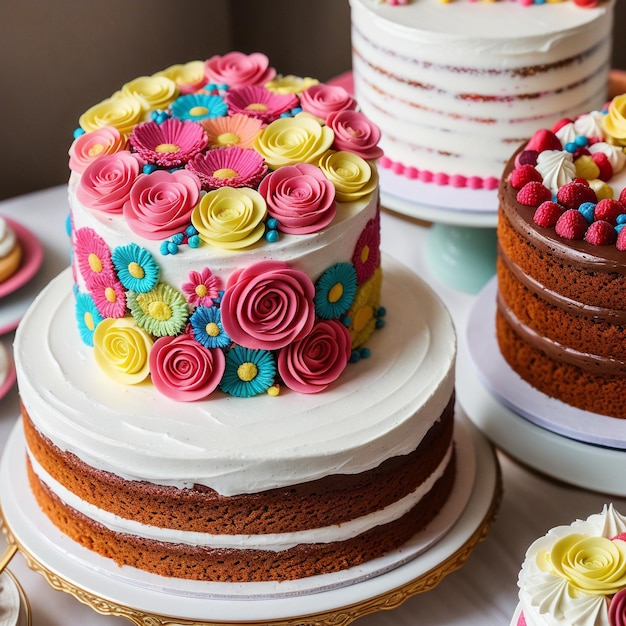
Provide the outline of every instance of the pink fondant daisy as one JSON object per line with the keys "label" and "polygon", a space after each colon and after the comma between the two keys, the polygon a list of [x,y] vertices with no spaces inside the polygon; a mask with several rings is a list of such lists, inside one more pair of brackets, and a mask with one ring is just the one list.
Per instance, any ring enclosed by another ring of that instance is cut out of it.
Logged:
{"label": "pink fondant daisy", "polygon": [[212,150],[199,154],[187,164],[186,168],[193,173],[200,179],[203,189],[208,190],[226,186],[231,187],[246,187],[255,188],[266,173],[268,169],[262,156],[253,149],[243,149],[236,146],[231,146]]}
{"label": "pink fondant daisy", "polygon": [[204,119],[200,123],[206,131],[208,139],[208,144],[210,148],[215,148],[235,145],[241,148],[251,148],[255,138],[264,126],[261,120],[239,113],[230,116]]}
{"label": "pink fondant daisy", "polygon": [[211,270],[205,267],[201,272],[191,270],[189,274],[189,282],[183,284],[181,289],[188,301],[191,305],[209,307],[213,306],[215,300],[219,298],[222,287],[222,280],[217,276],[212,274]]}
{"label": "pink fondant daisy", "polygon": [[192,121],[183,121],[176,118],[170,118],[159,124],[153,121],[146,122],[138,125],[134,128],[130,136],[129,141],[138,154],[146,161],[167,168],[176,167],[187,162],[207,146],[208,140],[203,128],[198,124]]}
{"label": "pink fondant daisy", "polygon": [[279,118],[281,114],[290,110],[300,105],[298,99],[294,94],[276,94],[263,87],[257,86],[248,86],[230,90],[226,95],[226,100],[229,106],[230,113],[241,113],[260,120],[267,124]]}
{"label": "pink fondant daisy", "polygon": [[113,264],[110,251],[106,243],[93,229],[84,227],[79,229],[75,232],[74,243],[75,252],[80,273],[87,286],[99,275],[110,275],[114,273]]}
{"label": "pink fondant daisy", "polygon": [[356,244],[352,259],[357,275],[357,284],[361,285],[372,276],[377,268],[380,264],[380,225],[378,219],[374,218],[369,220],[362,232]]}
{"label": "pink fondant daisy", "polygon": [[108,274],[101,274],[93,278],[89,285],[89,290],[98,311],[103,318],[119,318],[124,317],[126,310],[126,296],[124,288],[120,281],[116,277],[114,273]]}

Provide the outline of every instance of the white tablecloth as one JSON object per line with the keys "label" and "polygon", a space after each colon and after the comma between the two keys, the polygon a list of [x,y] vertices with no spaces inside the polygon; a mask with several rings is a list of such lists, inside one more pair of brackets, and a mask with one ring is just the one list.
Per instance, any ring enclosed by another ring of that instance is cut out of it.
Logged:
{"label": "white tablecloth", "polygon": [[[399,626],[408,625],[433,626],[507,626],[517,603],[517,574],[526,549],[531,542],[554,525],[565,524],[600,510],[605,502],[613,501],[619,510],[626,513],[626,499],[593,493],[547,479],[499,454],[504,484],[504,494],[499,513],[486,540],[479,545],[462,568],[447,577],[433,590],[413,597],[396,609],[366,616],[358,621],[359,626]],[[0,214],[17,220],[37,233],[45,247],[44,276],[50,278],[67,266],[68,242],[64,226],[67,213],[66,187],[62,186],[0,202]],[[462,342],[464,326],[475,296],[454,290],[438,282],[429,271],[426,255],[428,228],[416,221],[386,212],[382,216],[383,250],[410,267],[432,285],[451,311]],[[17,576],[29,597],[35,626],[103,626],[123,623],[120,618],[98,614],[69,595],[52,589],[41,575],[30,570],[19,553],[11,560],[10,569]],[[0,450],[4,445],[19,414],[17,388],[0,401]],[[254,620],[254,604],[250,603],[250,620]],[[4,538],[0,536],[0,553],[5,549]]]}

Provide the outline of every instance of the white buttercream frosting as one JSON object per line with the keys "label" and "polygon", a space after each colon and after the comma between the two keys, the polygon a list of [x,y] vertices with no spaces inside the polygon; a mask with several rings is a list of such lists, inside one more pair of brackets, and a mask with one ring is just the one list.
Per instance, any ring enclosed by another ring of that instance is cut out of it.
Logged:
{"label": "white buttercream frosting", "polygon": [[16,235],[14,231],[4,218],[0,217],[0,258],[4,257],[14,249],[16,242]]}
{"label": "white buttercream frosting", "polygon": [[563,186],[573,180],[577,176],[572,154],[568,152],[559,150],[545,150],[539,154],[535,168],[541,175],[543,180],[543,184],[555,193]]}

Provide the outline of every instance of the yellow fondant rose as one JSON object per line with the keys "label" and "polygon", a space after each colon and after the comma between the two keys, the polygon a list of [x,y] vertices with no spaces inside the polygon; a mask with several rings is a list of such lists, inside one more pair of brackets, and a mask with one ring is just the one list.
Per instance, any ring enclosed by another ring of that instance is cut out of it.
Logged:
{"label": "yellow fondant rose", "polygon": [[619,540],[611,540],[607,538],[580,534],[571,534],[560,539],[554,544],[548,556],[549,562],[555,574],[565,579],[575,588],[591,595],[610,595],[615,593],[626,585],[626,542]]}
{"label": "yellow fondant rose", "polygon": [[320,159],[319,165],[327,178],[334,184],[336,191],[336,198],[338,202],[347,202],[354,201],[372,192],[376,189],[378,181],[376,170],[367,161],[355,154],[344,151],[334,152],[330,151]]}
{"label": "yellow fondant rose", "polygon": [[319,159],[332,145],[334,138],[334,133],[329,127],[323,126],[312,116],[301,113],[292,118],[281,118],[271,123],[256,136],[253,148],[261,154],[270,168],[274,170],[280,167],[300,163],[307,163],[316,164]]}
{"label": "yellow fondant rose", "polygon": [[136,384],[141,382],[149,376],[149,354],[153,341],[152,337],[135,323],[132,317],[124,317],[122,318],[107,318],[98,324],[94,333],[94,356],[100,368],[112,379],[123,384]]}
{"label": "yellow fondant rose", "polygon": [[136,99],[140,104],[144,112],[159,109],[165,109],[179,96],[179,89],[174,81],[164,76],[142,76],[131,81],[122,86],[121,93],[124,96]]}
{"label": "yellow fondant rose", "polygon": [[609,107],[608,113],[604,119],[604,130],[607,136],[607,142],[615,145],[626,146],[626,94],[614,98]]}
{"label": "yellow fondant rose", "polygon": [[263,236],[265,229],[263,221],[268,210],[264,198],[255,190],[243,187],[239,188],[221,187],[205,194],[193,211],[191,219],[193,225],[198,232],[200,239],[204,242],[220,248],[234,250],[248,247],[256,243]]}
{"label": "yellow fondant rose", "polygon": [[182,93],[188,93],[190,88],[197,88],[205,82],[204,69],[204,62],[199,60],[188,62],[184,64],[179,64],[173,65],[155,74],[155,76],[164,76],[175,82]]}
{"label": "yellow fondant rose", "polygon": [[142,119],[142,109],[140,104],[136,99],[122,95],[106,99],[88,109],[79,117],[79,124],[81,128],[87,132],[108,126],[112,126],[120,132],[124,134],[130,134],[135,125],[139,123]]}
{"label": "yellow fondant rose", "polygon": [[318,79],[307,77],[301,77],[293,75],[288,75],[284,76],[277,76],[272,80],[265,84],[265,88],[275,93],[282,94],[288,94],[290,93],[299,94],[310,87],[319,83]]}

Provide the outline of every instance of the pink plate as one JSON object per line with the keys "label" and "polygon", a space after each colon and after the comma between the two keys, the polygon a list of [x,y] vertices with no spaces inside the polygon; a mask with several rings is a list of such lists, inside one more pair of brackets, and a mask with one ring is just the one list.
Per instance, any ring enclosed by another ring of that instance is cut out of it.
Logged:
{"label": "pink plate", "polygon": [[32,278],[41,266],[43,259],[43,248],[40,242],[34,234],[25,227],[9,218],[5,217],[6,222],[14,231],[23,248],[23,258],[20,267],[16,273],[0,284],[0,298],[6,296],[25,284]]}

